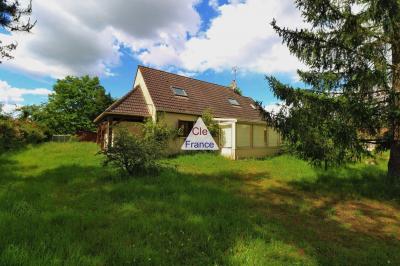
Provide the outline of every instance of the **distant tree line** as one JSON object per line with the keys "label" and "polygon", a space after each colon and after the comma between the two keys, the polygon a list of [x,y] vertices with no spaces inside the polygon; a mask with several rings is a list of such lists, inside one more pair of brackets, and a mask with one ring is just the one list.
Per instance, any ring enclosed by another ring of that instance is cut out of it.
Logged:
{"label": "distant tree line", "polygon": [[19,108],[15,114],[6,114],[0,110],[0,150],[9,150],[28,143],[36,143],[44,140],[55,134],[74,134],[80,131],[96,131],[96,126],[92,121],[114,101],[109,93],[107,93],[97,77],[88,77],[90,76],[77,77],[67,76],[66,78],[57,80],[53,88],[53,92],[49,97],[48,102],[38,105],[29,105]]}
{"label": "distant tree line", "polygon": [[40,105],[32,105],[24,106],[19,109],[20,113],[19,117],[22,119],[27,119],[43,126],[52,134],[73,134],[79,131],[95,131],[96,127],[93,120],[110,105],[113,103],[113,99],[109,93],[107,94],[104,88],[97,77],[92,78],[88,76],[78,77],[67,76],[65,79],[59,79],[53,87],[53,92],[49,97],[48,102]]}

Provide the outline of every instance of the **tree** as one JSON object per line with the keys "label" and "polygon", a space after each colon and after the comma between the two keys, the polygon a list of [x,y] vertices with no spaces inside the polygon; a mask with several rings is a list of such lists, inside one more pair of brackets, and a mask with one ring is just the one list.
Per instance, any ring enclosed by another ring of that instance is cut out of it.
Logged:
{"label": "tree", "polygon": [[3,112],[3,108],[4,104],[0,103],[0,119],[4,118],[5,116],[5,114]]}
{"label": "tree", "polygon": [[[43,109],[43,113],[35,120],[42,120],[45,124],[53,133],[64,134],[73,134],[81,130],[87,130],[92,131],[96,128],[93,122],[94,119],[110,105],[112,104],[113,100],[110,94],[106,94],[105,89],[101,86],[98,77],[91,78],[90,76],[76,77],[67,76],[65,79],[57,80],[57,81],[53,88],[54,93],[49,96],[48,104]],[[33,108],[34,111],[38,109]]]}
{"label": "tree", "polygon": [[[30,1],[27,7],[21,7],[19,0],[12,1],[6,0],[0,0],[0,26],[6,30],[11,32],[16,31],[30,32],[33,27],[34,27],[37,22],[31,23],[30,18],[24,21],[24,18],[30,15],[32,11],[32,1]],[[12,59],[11,51],[15,50],[18,44],[14,43],[3,45],[0,39],[0,58],[5,58]]]}
{"label": "tree", "polygon": [[308,29],[290,29],[278,26],[276,21],[272,21],[272,26],[292,53],[309,67],[306,71],[298,71],[299,76],[306,85],[306,89],[293,88],[280,82],[270,75],[267,79],[274,93],[286,105],[276,114],[269,114],[269,119],[282,134],[292,148],[304,158],[316,163],[340,164],[350,161],[358,160],[362,155],[367,153],[367,143],[374,143],[391,150],[388,166],[388,174],[400,181],[400,43],[400,0],[346,0],[342,1],[326,0],[295,0],[296,6],[300,10],[305,21],[311,25]]}
{"label": "tree", "polygon": [[44,104],[38,105],[32,104],[34,105],[27,105],[17,108],[18,113],[19,111],[18,118],[18,119],[23,120],[29,120],[37,122],[39,122],[43,120],[43,116],[44,114],[43,110],[45,107],[45,105]]}

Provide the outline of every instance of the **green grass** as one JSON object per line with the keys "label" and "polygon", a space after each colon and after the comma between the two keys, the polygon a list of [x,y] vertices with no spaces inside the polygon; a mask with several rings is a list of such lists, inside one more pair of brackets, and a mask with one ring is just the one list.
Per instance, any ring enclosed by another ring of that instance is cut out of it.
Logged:
{"label": "green grass", "polygon": [[0,155],[0,265],[400,265],[400,189],[382,182],[386,161],[384,157],[374,165],[363,163],[322,173],[312,168],[306,163],[286,155],[260,160],[231,161],[209,154],[188,155],[166,160],[170,167],[163,170],[160,176],[150,176],[133,179],[118,179],[115,171],[101,166],[101,156],[97,154],[97,145],[85,143],[47,143],[17,152]]}

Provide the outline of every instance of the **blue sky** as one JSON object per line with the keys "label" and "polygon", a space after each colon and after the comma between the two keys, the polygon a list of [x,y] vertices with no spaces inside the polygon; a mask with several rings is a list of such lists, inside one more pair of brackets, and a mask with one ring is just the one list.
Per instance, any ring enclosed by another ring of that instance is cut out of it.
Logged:
{"label": "blue sky", "polygon": [[[99,75],[102,84],[112,96],[118,98],[131,89],[136,69],[139,64],[165,70],[224,85],[228,85],[233,80],[232,67],[238,66],[237,82],[244,94],[269,105],[276,102],[265,80],[265,75],[275,75],[285,82],[297,85],[295,70],[303,65],[287,51],[269,25],[274,17],[284,25],[295,27],[301,24],[301,19],[290,0],[170,0],[163,2],[152,0],[137,0],[128,2],[121,0],[116,0],[111,7],[107,0],[70,1],[62,0],[50,4],[44,0],[33,0],[33,16],[38,22],[32,34],[9,34],[1,30],[0,37],[4,42],[16,41],[20,44],[14,54],[15,58],[0,65],[0,100],[9,111],[15,106],[45,102],[57,78],[62,78],[68,75]],[[81,10],[92,10],[92,15]]]}

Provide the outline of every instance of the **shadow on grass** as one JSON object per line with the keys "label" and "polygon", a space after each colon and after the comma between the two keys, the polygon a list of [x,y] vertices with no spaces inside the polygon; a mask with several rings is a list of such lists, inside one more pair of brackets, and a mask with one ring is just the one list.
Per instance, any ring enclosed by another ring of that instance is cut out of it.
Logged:
{"label": "shadow on grass", "polygon": [[[284,188],[271,188],[266,190],[255,187],[248,193],[238,194],[231,191],[227,183],[234,183],[236,187],[243,185],[248,181],[257,181],[259,176],[269,176],[267,172],[251,174],[222,171],[215,175],[192,175],[171,169],[165,170],[158,176],[150,176],[116,182],[107,182],[110,172],[101,167],[72,165],[64,165],[29,178],[12,171],[2,183],[7,189],[0,190],[0,264],[56,264],[61,262],[72,265],[129,265],[218,265],[235,264],[262,265],[274,263],[283,265],[300,264],[347,265],[377,265],[388,261],[400,265],[399,243],[391,238],[383,240],[352,231],[335,221],[327,219],[326,212],[335,202],[325,202],[320,207],[300,208],[308,205],[304,197],[296,191]],[[16,169],[12,162],[7,162],[11,168]]]}
{"label": "shadow on grass", "polygon": [[[374,209],[367,205],[357,206],[357,210],[365,210],[361,217],[349,217],[349,221],[343,219],[337,209],[342,201],[336,198],[321,198],[312,194],[307,194],[289,187],[276,187],[265,190],[254,189],[246,196],[251,198],[250,204],[254,210],[264,215],[267,224],[277,224],[282,230],[279,238],[288,243],[295,243],[299,248],[303,249],[305,254],[313,254],[320,265],[369,265],[396,264],[400,263],[400,255],[396,250],[400,250],[400,240],[399,235],[400,221],[398,216],[385,216],[381,209]],[[385,229],[389,226],[395,226],[396,234],[386,234]],[[358,224],[353,221],[359,219],[369,223]],[[390,225],[387,218],[391,218]],[[392,211],[399,212],[398,208]],[[372,211],[367,214],[367,210]]]}
{"label": "shadow on grass", "polygon": [[310,192],[323,193],[331,193],[342,198],[356,198],[363,197],[381,200],[392,200],[400,202],[400,182],[396,183],[390,182],[387,178],[386,172],[374,166],[367,166],[361,169],[348,167],[334,170],[329,170],[325,172],[319,172],[317,179],[312,181],[306,180],[294,181],[290,184],[299,189]]}
{"label": "shadow on grass", "polygon": [[16,170],[19,169],[18,165],[16,161],[12,160],[7,157],[3,155],[1,155],[0,158],[0,184],[9,182],[10,180],[14,180],[16,174],[15,173]]}

